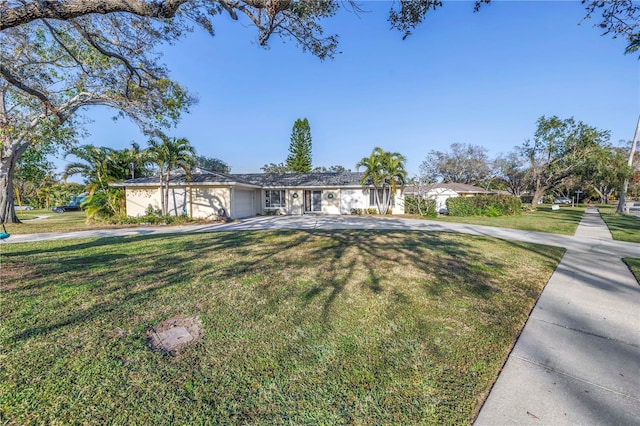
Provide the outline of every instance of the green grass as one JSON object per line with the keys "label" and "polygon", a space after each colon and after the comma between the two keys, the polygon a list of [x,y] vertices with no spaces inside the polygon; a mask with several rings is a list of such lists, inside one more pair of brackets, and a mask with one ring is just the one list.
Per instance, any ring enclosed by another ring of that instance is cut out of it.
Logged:
{"label": "green grass", "polygon": [[627,265],[635,277],[639,284],[640,284],[640,258],[624,258],[623,260]]}
{"label": "green grass", "polygon": [[[562,249],[466,235],[360,231],[254,232],[109,238],[2,245],[0,276],[0,424],[238,424],[469,424],[503,363],[532,306],[563,254]],[[148,350],[143,333],[156,323],[180,314],[199,317],[204,325],[204,338],[175,358]]]}
{"label": "green grass", "polygon": [[536,211],[528,212],[523,212],[521,215],[492,217],[474,216],[465,217],[443,216],[427,219],[450,222],[500,227],[513,229],[571,235],[575,234],[577,228],[585,211],[585,207],[573,207],[561,206],[559,210],[552,210],[550,206],[547,205],[543,206],[539,206]]}
{"label": "green grass", "polygon": [[[18,218],[23,222],[18,224],[6,224],[7,232],[13,235],[55,232],[67,232],[91,230],[102,229],[114,229],[139,226],[135,224],[113,224],[95,221],[88,221],[84,212],[67,212],[60,214],[44,210],[35,210],[19,214]],[[173,218],[178,220],[173,224],[192,223],[215,223],[214,221],[196,220],[191,220],[180,218]]]}
{"label": "green grass", "polygon": [[611,233],[614,240],[640,243],[640,218],[632,215],[615,215],[616,206],[600,206],[599,210],[604,221],[607,225]]}
{"label": "green grass", "polygon": [[85,212],[67,212],[60,214],[52,212],[49,210],[31,210],[33,211],[18,212],[18,218],[23,222],[19,224],[5,224],[8,233],[17,235],[22,234],[43,233],[50,232],[68,232],[86,230],[110,228],[114,228],[114,225],[94,223],[87,223]]}

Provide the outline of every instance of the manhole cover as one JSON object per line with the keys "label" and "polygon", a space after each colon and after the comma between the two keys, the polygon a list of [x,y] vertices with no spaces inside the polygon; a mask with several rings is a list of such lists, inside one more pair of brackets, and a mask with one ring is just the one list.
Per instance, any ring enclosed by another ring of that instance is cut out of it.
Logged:
{"label": "manhole cover", "polygon": [[174,317],[158,324],[146,332],[149,345],[152,349],[161,351],[169,354],[173,356],[178,356],[183,347],[196,343],[202,335],[202,325],[200,321],[197,317]]}

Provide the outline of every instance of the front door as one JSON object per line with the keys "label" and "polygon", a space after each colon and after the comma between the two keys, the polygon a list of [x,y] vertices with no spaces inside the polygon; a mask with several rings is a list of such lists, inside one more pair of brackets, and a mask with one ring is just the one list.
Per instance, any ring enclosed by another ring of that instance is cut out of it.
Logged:
{"label": "front door", "polygon": [[318,191],[304,190],[304,208],[305,212],[320,212],[321,210],[322,191],[316,190]]}

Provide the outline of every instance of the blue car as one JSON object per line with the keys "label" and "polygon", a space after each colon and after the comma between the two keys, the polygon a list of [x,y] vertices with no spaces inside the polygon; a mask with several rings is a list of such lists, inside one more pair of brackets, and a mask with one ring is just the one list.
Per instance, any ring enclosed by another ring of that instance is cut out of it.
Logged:
{"label": "blue car", "polygon": [[58,213],[63,213],[67,211],[78,211],[82,210],[81,203],[87,199],[87,194],[80,194],[80,195],[73,197],[70,203],[66,205],[60,206],[56,206],[52,208],[52,211]]}
{"label": "blue car", "polygon": [[63,213],[67,211],[80,211],[81,209],[80,203],[74,202],[72,202],[67,205],[52,207],[52,211],[56,213]]}

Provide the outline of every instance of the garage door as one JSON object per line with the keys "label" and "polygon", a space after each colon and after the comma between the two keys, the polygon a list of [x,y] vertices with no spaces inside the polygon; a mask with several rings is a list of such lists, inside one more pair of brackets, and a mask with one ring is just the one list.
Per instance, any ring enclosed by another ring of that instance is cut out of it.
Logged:
{"label": "garage door", "polygon": [[234,190],[232,211],[231,214],[233,218],[241,218],[250,217],[255,215],[254,200],[254,191],[248,190],[239,190]]}

